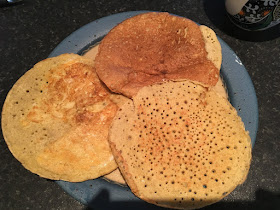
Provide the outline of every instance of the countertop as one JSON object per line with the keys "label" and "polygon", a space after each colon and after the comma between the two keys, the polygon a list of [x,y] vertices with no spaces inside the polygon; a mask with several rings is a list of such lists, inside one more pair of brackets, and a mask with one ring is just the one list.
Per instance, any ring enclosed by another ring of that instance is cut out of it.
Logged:
{"label": "countertop", "polygon": [[[198,23],[207,25],[211,28],[234,50],[245,66],[253,82],[257,94],[259,109],[259,126],[256,143],[253,149],[252,162],[248,177],[244,184],[238,187],[228,196],[220,202],[204,209],[279,209],[280,201],[280,94],[280,27],[276,26],[272,29],[264,32],[246,32],[239,29],[230,23],[224,11],[224,4],[222,0],[217,1],[165,0],[137,0],[127,1],[123,0],[113,1],[100,0],[96,1],[76,0],[61,1],[57,0],[26,0],[16,5],[0,8],[0,87],[0,100],[1,108],[9,90],[16,81],[20,77],[36,63],[46,58],[59,43],[70,34],[82,26],[99,18],[113,14],[128,11],[142,10],[165,11],[192,19]],[[0,159],[1,163],[0,170],[0,209],[89,209],[74,199],[58,186],[56,182],[41,178],[25,169],[11,154],[1,134],[0,138]]]}

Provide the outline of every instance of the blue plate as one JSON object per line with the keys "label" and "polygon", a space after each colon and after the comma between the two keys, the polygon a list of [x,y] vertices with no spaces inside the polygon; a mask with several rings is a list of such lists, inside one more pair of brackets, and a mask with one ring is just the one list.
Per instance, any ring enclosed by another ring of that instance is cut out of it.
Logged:
{"label": "blue plate", "polygon": [[[257,100],[253,84],[248,73],[240,60],[237,56],[225,42],[218,37],[221,44],[223,57],[221,70],[221,74],[226,85],[231,103],[236,109],[244,122],[246,130],[248,130],[252,141],[252,146],[255,143],[258,125],[258,107]],[[121,186],[107,181],[101,178],[78,183],[73,183],[62,181],[57,181],[58,184],[68,193],[76,199],[86,205],[95,207],[95,209],[144,209],[161,209],[161,208],[147,203],[134,196],[128,187]],[[91,46],[98,42],[116,25],[126,19],[141,13],[144,13],[148,11],[136,11],[132,12],[127,12],[111,15],[92,22],[82,27],[70,35],[59,44],[51,53],[48,57],[53,57],[65,53],[74,53],[81,54]]]}

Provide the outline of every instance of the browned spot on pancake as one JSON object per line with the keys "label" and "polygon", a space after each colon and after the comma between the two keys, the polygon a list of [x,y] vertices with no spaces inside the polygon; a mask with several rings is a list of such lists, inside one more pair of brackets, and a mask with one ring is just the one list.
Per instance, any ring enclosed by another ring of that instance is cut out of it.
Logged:
{"label": "browned spot on pancake", "polygon": [[[31,116],[36,117],[35,113],[39,111],[46,112],[54,117],[63,119],[65,121],[74,121],[71,123],[89,123],[94,120],[98,120],[97,115],[101,114],[98,112],[108,105],[108,103],[113,103],[107,99],[110,95],[109,93],[100,82],[95,73],[93,67],[80,63],[70,65],[61,65],[59,68],[53,69],[49,72],[48,79],[48,83],[45,87],[46,94],[45,95],[41,102],[40,107],[34,106],[28,115],[30,120],[32,120]],[[94,110],[92,109],[99,109],[100,110]]]}

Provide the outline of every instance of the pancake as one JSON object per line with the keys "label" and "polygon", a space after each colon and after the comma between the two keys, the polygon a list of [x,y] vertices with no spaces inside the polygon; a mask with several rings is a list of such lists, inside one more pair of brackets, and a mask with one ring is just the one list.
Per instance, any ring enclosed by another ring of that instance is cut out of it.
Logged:
{"label": "pancake", "polygon": [[183,209],[198,208],[217,202],[234,190],[239,185],[245,181],[249,170],[251,158],[251,141],[247,131],[245,131],[244,125],[236,111],[226,99],[220,96],[215,92],[190,81],[170,82],[158,84],[142,88],[133,99],[122,106],[113,120],[109,134],[109,140],[115,159],[124,178],[134,194],[145,201],[164,207]]}
{"label": "pancake", "polygon": [[99,177],[111,172],[117,168],[108,143],[108,131],[112,120],[118,108],[117,104],[111,99],[111,94],[107,88],[100,82],[94,70],[94,61],[74,54],[65,54],[53,58],[49,58],[38,63],[32,69],[28,71],[17,81],[8,94],[3,107],[2,116],[2,129],[5,140],[11,152],[22,164],[25,168],[42,177],[55,180],[62,180],[74,182],[78,182]]}
{"label": "pancake", "polygon": [[[206,86],[212,87],[217,83],[219,76],[219,65],[215,66],[211,59],[217,57],[221,61],[221,49],[205,48],[206,41],[213,43],[215,36],[212,31],[212,36],[204,38],[203,35],[209,34],[209,31],[202,33],[199,26],[191,20],[166,13],[160,13],[152,12],[135,16],[124,21],[111,30],[104,38],[101,43],[99,49],[96,59],[96,71],[98,75],[111,91],[122,94],[128,97],[135,95],[141,87],[168,80],[177,80],[188,79],[200,82]],[[214,56],[208,56],[206,49],[215,54]],[[215,44],[210,46],[220,45],[217,40]]]}

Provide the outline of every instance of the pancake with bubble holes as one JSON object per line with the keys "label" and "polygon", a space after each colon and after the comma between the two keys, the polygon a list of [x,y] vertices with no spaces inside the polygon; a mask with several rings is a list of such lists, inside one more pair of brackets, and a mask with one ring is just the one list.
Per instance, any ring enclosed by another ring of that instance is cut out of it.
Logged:
{"label": "pancake with bubble holes", "polygon": [[[109,32],[101,42],[96,59],[96,71],[101,80],[114,92],[123,94],[126,96],[131,97],[136,94],[141,87],[168,80],[175,80],[188,79],[197,81],[207,86],[214,86],[218,82],[221,59],[221,48],[214,32],[210,29],[206,30],[207,27],[200,27],[195,23],[189,19],[168,14],[169,13],[152,12],[135,16],[124,21]],[[216,67],[214,62],[220,63]],[[205,47],[208,44],[213,47]],[[207,31],[202,34],[201,30]]]}
{"label": "pancake with bubble holes", "polygon": [[245,131],[244,125],[236,111],[227,100],[216,93],[190,81],[170,82],[154,85],[142,88],[133,99],[122,106],[113,120],[109,134],[109,142],[116,161],[127,183],[135,195],[146,201],[160,206],[181,209],[188,209],[199,208],[217,202],[234,190],[239,185],[244,182],[247,176],[251,160],[251,141],[247,131]]}
{"label": "pancake with bubble holes", "polygon": [[21,162],[24,167],[32,172],[49,179],[77,182],[96,178],[112,171],[117,168],[108,143],[108,129],[118,107],[111,99],[111,94],[107,88],[100,82],[93,68],[94,62],[89,59],[73,54],[65,54],[53,58],[49,58],[38,63],[30,70],[25,73],[15,84],[8,94],[2,112],[2,128],[4,137],[9,148],[13,155]]}

